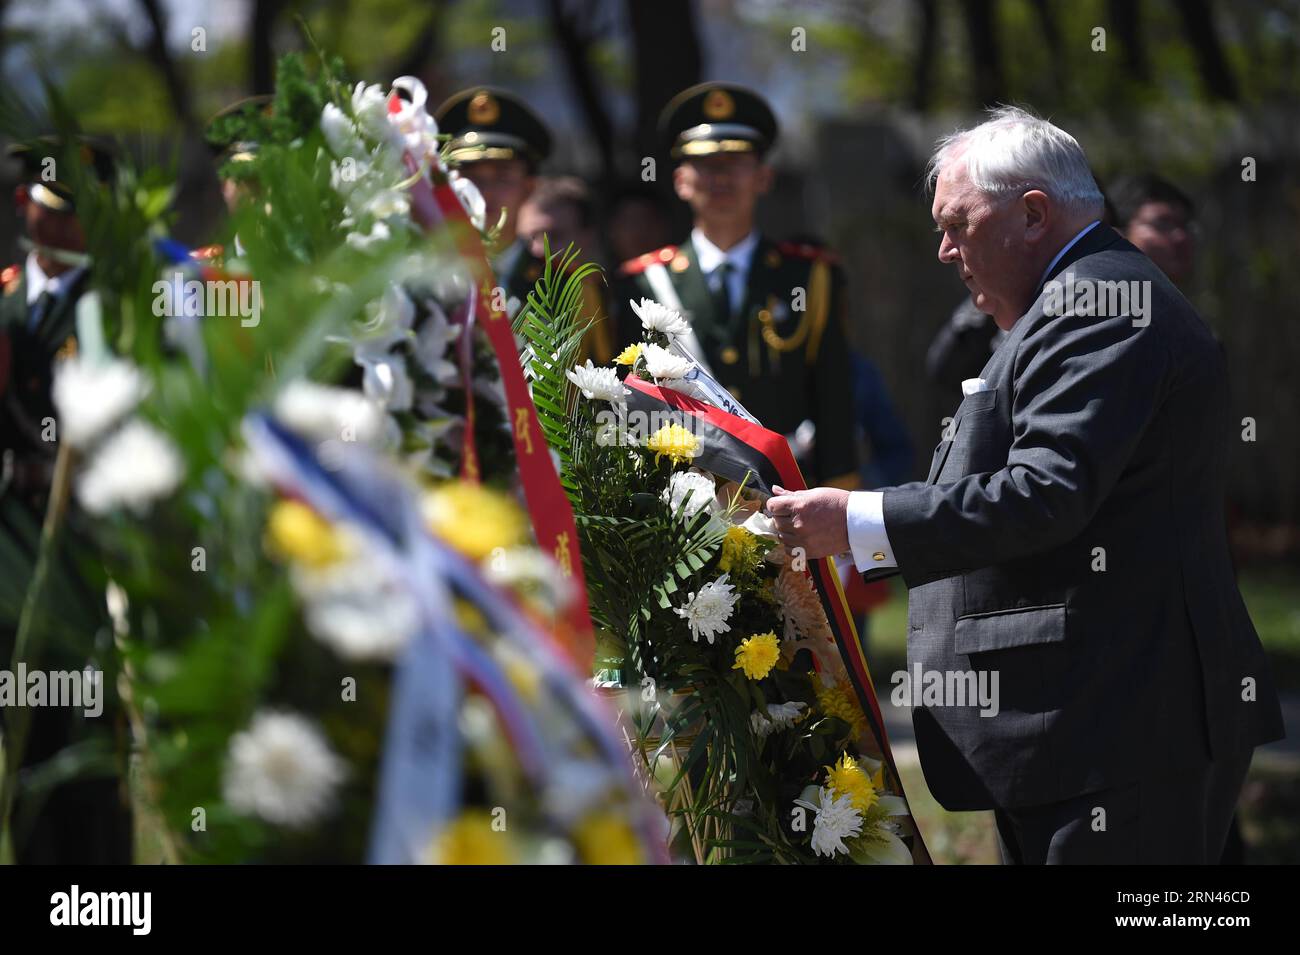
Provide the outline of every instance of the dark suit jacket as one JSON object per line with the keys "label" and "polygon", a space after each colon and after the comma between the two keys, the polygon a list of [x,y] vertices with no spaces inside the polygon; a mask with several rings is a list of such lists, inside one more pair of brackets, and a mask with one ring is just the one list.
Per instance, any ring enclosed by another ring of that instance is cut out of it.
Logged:
{"label": "dark suit jacket", "polygon": [[1229,431],[1224,359],[1206,324],[1154,264],[1113,230],[1100,224],[1065,255],[1049,278],[1148,282],[1148,325],[1141,328],[1127,312],[1107,318],[1074,310],[1047,316],[1043,291],[982,371],[990,389],[963,399],[947,439],[937,448],[927,482],[884,491],[883,514],[891,546],[909,592],[908,670],[951,672],[995,669],[999,673],[1000,713],[981,717],[977,707],[925,706],[913,711],[919,754],[931,791],[947,809],[1013,808],[1051,802],[1241,752],[1283,735],[1280,709],[1264,653],[1233,578],[1223,518]]}

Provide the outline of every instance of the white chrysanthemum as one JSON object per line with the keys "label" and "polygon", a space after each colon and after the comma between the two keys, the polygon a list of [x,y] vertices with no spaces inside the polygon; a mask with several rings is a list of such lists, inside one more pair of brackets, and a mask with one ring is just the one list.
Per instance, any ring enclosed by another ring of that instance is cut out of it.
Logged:
{"label": "white chrysanthemum", "polygon": [[640,318],[644,331],[657,331],[667,336],[671,341],[690,332],[690,324],[680,313],[652,299],[642,298],[640,302],[630,301],[631,308]]}
{"label": "white chrysanthemum", "polygon": [[654,379],[683,379],[694,365],[690,360],[654,343],[645,343],[641,355],[645,362],[647,371]]}
{"label": "white chrysanthemum", "polygon": [[775,732],[792,727],[800,718],[808,704],[796,701],[767,705],[765,711],[756,711],[751,714],[751,729],[761,740]]}
{"label": "white chrysanthemum", "polygon": [[146,385],[137,368],[128,362],[119,360],[90,361],[80,356],[56,364],[53,377],[52,396],[57,414],[60,437],[76,447],[84,447],[133,409],[146,393]]}
{"label": "white chrysanthemum", "polygon": [[353,557],[320,567],[294,565],[290,577],[303,604],[305,622],[311,633],[346,660],[394,661],[417,631],[419,623],[418,609],[408,590],[392,577],[383,564],[368,557],[364,550],[358,550]]}
{"label": "white chrysanthemum", "polygon": [[77,492],[80,503],[88,511],[95,514],[104,514],[120,507],[126,507],[138,515],[146,513],[152,502],[171,493],[179,483],[184,472],[181,456],[171,441],[154,427],[140,420],[131,420],[108,438],[96,452],[78,481]]}
{"label": "white chrysanthemum", "polygon": [[334,804],[337,788],[346,776],[346,765],[332,750],[323,734],[313,723],[296,714],[263,711],[255,715],[248,729],[235,734],[230,741],[223,777],[224,800],[238,813],[257,816],[271,823],[291,827],[301,827],[322,817]]}
{"label": "white chrysanthemum", "polygon": [[317,440],[353,440],[364,443],[372,443],[383,435],[385,415],[379,407],[355,390],[326,386],[302,380],[294,380],[287,385],[275,402],[274,411],[283,423],[303,436]]}
{"label": "white chrysanthemum", "polygon": [[716,489],[713,477],[693,470],[673,473],[661,497],[675,516],[689,519],[705,508],[714,505]]}
{"label": "white chrysanthemum", "polygon": [[849,849],[844,843],[845,839],[859,836],[862,831],[862,820],[860,812],[852,804],[852,796],[848,794],[837,796],[830,789],[822,788],[818,795],[818,804],[801,798],[794,800],[796,804],[815,811],[815,817],[811,845],[815,854],[833,857],[837,854],[849,854]]}
{"label": "white chrysanthemum", "polygon": [[717,633],[730,631],[730,626],[727,622],[739,597],[728,580],[729,575],[725,572],[716,580],[702,586],[698,593],[690,593],[686,605],[673,611],[688,622],[695,642],[703,635],[711,645]]}
{"label": "white chrysanthemum", "polygon": [[470,179],[453,170],[449,176],[449,180],[455,194],[475,228],[481,231],[486,227],[486,202],[478,188]]}
{"label": "white chrysanthemum", "polygon": [[618,404],[624,402],[631,391],[619,380],[616,369],[607,367],[595,367],[591,359],[587,359],[585,365],[576,365],[565,375],[582,393],[588,399],[609,401]]}

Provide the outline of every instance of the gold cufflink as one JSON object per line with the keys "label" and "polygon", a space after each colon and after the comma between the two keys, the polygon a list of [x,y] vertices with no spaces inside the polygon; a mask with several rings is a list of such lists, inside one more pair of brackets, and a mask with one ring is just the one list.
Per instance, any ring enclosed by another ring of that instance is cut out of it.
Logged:
{"label": "gold cufflink", "polygon": [[872,556],[874,560],[878,562],[886,560],[886,556],[882,551],[878,551],[874,552]]}

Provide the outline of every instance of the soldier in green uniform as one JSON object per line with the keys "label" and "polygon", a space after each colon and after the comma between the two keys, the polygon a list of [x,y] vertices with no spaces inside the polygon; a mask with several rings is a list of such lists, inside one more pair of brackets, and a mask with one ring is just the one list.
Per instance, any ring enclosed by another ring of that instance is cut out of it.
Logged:
{"label": "soldier in green uniform", "polygon": [[[78,350],[77,307],[88,286],[84,233],[69,189],[58,180],[62,164],[74,156],[86,172],[104,180],[112,174],[109,151],[84,140],[67,150],[61,141],[46,139],[15,149],[27,174],[16,196],[30,250],[24,262],[6,268],[0,276],[0,451],[3,455],[0,503],[0,667],[10,669],[24,598],[36,564],[41,530],[49,504],[59,444],[51,390],[55,364]],[[108,706],[97,719],[76,708],[44,706],[27,709],[28,727],[21,766],[26,781],[46,776],[51,786],[23,785],[10,817],[18,863],[130,863],[132,824],[120,753],[116,707]],[[88,556],[79,527],[80,515],[71,506],[65,513],[59,547],[52,554],[38,620],[41,637],[38,653],[17,662],[32,670],[77,672],[90,665],[97,669],[112,656],[111,632],[106,625],[104,593],[87,583],[82,569]],[[53,761],[72,746],[99,753],[95,771],[60,781]],[[17,710],[4,712],[7,746],[12,747]],[[103,671],[102,695],[113,694],[114,679]]]}
{"label": "soldier in green uniform", "polygon": [[539,117],[516,95],[490,87],[476,87],[455,94],[438,107],[435,115],[441,132],[452,136],[446,157],[477,186],[485,200],[489,229],[502,222],[495,249],[489,250],[493,269],[508,298],[523,303],[542,271],[542,262],[530,252],[526,239],[518,234],[518,213],[536,186],[537,169],[550,153],[551,135]]}
{"label": "soldier in green uniform", "polygon": [[843,325],[843,283],[833,256],[819,245],[773,242],[755,229],[756,202],[772,187],[773,171],[764,159],[777,137],[777,121],[765,101],[753,91],[732,84],[706,83],[687,89],[669,102],[660,119],[661,134],[676,164],[673,176],[674,192],[692,208],[694,227],[687,243],[667,246],[624,263],[621,269],[620,340],[626,345],[642,337],[638,320],[625,305],[629,299],[652,298],[683,313],[691,322],[695,340],[684,343],[713,376],[767,428],[789,436],[809,483],[857,488],[856,446],[848,354]]}

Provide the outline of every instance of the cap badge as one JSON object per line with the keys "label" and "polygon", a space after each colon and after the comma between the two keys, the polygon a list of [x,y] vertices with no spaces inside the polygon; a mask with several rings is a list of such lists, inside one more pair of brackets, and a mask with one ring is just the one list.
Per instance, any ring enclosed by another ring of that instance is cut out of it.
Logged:
{"label": "cap badge", "polygon": [[492,125],[500,118],[500,107],[496,98],[486,91],[480,91],[473,96],[468,105],[468,118],[473,123],[481,125]]}
{"label": "cap badge", "polygon": [[705,96],[702,105],[702,109],[706,118],[713,121],[719,121],[729,119],[735,113],[735,105],[732,96],[724,90],[714,89]]}

